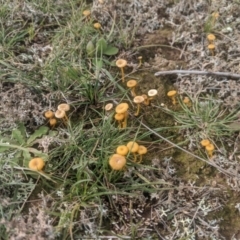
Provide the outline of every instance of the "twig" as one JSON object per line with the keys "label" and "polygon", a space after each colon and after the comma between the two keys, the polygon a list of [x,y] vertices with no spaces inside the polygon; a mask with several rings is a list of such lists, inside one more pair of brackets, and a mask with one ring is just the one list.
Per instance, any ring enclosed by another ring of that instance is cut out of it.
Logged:
{"label": "twig", "polygon": [[225,77],[235,79],[240,79],[240,74],[236,74],[227,72],[210,72],[206,71],[192,70],[173,70],[169,71],[160,71],[155,73],[155,76],[167,75],[174,74],[190,74],[205,75],[210,76]]}

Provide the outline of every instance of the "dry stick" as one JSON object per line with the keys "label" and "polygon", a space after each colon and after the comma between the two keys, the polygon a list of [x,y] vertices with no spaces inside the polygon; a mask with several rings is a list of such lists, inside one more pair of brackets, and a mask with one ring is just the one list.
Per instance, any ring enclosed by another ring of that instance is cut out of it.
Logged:
{"label": "dry stick", "polygon": [[206,71],[192,70],[172,70],[170,71],[160,71],[155,73],[154,75],[157,76],[165,75],[178,74],[190,74],[205,75],[210,76],[225,77],[235,79],[240,79],[240,74],[236,74],[227,72],[210,72]]}
{"label": "dry stick", "polygon": [[165,138],[143,123],[142,121],[138,120],[138,121],[141,125],[147,129],[155,135],[159,137],[161,139],[175,147],[196,158],[203,161],[212,166],[216,168],[221,172],[227,175],[232,177],[234,176],[238,178],[240,177],[238,175],[228,171],[220,167],[213,162],[209,161],[206,160],[188,151],[183,148],[182,148],[176,144]]}

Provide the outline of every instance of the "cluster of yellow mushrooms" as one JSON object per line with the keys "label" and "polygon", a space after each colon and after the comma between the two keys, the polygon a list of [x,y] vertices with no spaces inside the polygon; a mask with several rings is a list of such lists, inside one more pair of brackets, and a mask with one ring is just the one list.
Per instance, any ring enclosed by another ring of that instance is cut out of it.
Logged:
{"label": "cluster of yellow mushrooms", "polygon": [[[141,145],[134,141],[130,141],[125,145],[121,145],[117,147],[116,152],[116,153],[112,155],[109,159],[109,163],[110,167],[114,170],[123,170],[125,167],[127,162],[126,160],[126,156],[129,154],[133,154],[134,158],[133,162],[141,163],[142,159],[142,155],[146,154],[147,153],[147,149],[145,146]],[[139,157],[139,160],[136,159]]]}
{"label": "cluster of yellow mushrooms", "polygon": [[[83,12],[83,16],[87,19],[85,20],[88,20],[90,19],[91,11],[90,10],[84,10]],[[93,24],[93,27],[98,30],[102,29],[101,28],[101,24],[98,22],[97,22]]]}
{"label": "cluster of yellow mushrooms", "polygon": [[212,159],[214,149],[215,149],[214,145],[207,139],[203,139],[201,142],[201,144],[204,148],[205,146],[205,149],[210,159],[211,157]]}
{"label": "cluster of yellow mushrooms", "polygon": [[[212,55],[213,57],[214,55],[215,50],[215,46],[214,42],[216,38],[215,35],[210,33],[210,34],[207,35],[208,44],[208,48]],[[211,25],[214,26],[217,19],[218,19],[219,15],[219,13],[217,12],[213,12],[215,13],[212,13]]]}
{"label": "cluster of yellow mushrooms", "polygon": [[54,128],[57,123],[57,119],[61,120],[66,124],[68,120],[67,113],[70,109],[70,105],[65,103],[61,103],[63,104],[59,104],[56,111],[54,112],[50,110],[49,110],[44,113],[44,117],[47,119],[49,124],[51,128]]}

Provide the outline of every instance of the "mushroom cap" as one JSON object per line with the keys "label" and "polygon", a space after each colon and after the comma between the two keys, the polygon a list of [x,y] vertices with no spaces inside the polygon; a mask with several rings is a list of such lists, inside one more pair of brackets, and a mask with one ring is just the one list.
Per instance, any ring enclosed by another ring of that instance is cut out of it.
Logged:
{"label": "mushroom cap", "polygon": [[109,162],[109,164],[112,169],[115,170],[122,170],[123,168],[126,164],[126,158],[123,156],[118,154],[114,154],[110,157]]}
{"label": "mushroom cap", "polygon": [[167,95],[168,97],[172,97],[176,95],[177,93],[177,91],[176,90],[172,90],[168,92]]}
{"label": "mushroom cap", "polygon": [[115,109],[116,113],[124,113],[128,110],[129,106],[127,103],[121,103],[117,105]]}
{"label": "mushroom cap", "polygon": [[212,15],[216,20],[219,16],[219,12],[213,12]]}
{"label": "mushroom cap", "polygon": [[120,121],[124,119],[125,115],[122,113],[116,113],[114,116],[115,120],[116,120]]}
{"label": "mushroom cap", "polygon": [[153,97],[157,95],[158,91],[155,89],[150,89],[148,92],[148,96],[151,97]]}
{"label": "mushroom cap", "polygon": [[93,24],[94,28],[99,29],[101,28],[101,24],[97,22],[98,23],[95,23]]}
{"label": "mushroom cap", "polygon": [[139,145],[138,152],[137,150],[138,154],[142,155],[147,153],[147,148],[144,146],[143,145]]}
{"label": "mushroom cap", "polygon": [[127,146],[128,150],[133,153],[137,152],[139,147],[139,146],[136,142],[132,141],[131,141],[129,142],[128,142],[126,146]]}
{"label": "mushroom cap", "polygon": [[207,38],[209,41],[214,41],[216,38],[214,34],[209,34],[208,33]]}
{"label": "mushroom cap", "polygon": [[116,66],[120,68],[122,68],[126,66],[127,65],[127,61],[124,59],[118,59],[116,62]]}
{"label": "mushroom cap", "polygon": [[137,104],[144,102],[144,100],[145,100],[143,96],[136,96],[135,98],[134,96],[133,102]]}
{"label": "mushroom cap", "polygon": [[205,147],[210,144],[212,143],[207,139],[204,139],[200,142],[203,147]]}
{"label": "mushroom cap", "polygon": [[50,126],[52,126],[56,125],[57,121],[55,118],[51,118],[49,121]]}
{"label": "mushroom cap", "polygon": [[211,144],[209,144],[206,146],[205,147],[206,150],[209,151],[213,151],[215,149],[214,145],[210,143]]}
{"label": "mushroom cap", "polygon": [[110,111],[113,107],[113,103],[110,103],[106,104],[104,108],[106,112],[107,111]]}
{"label": "mushroom cap", "polygon": [[54,112],[50,110],[46,111],[44,114],[45,118],[49,119],[54,117]]}
{"label": "mushroom cap", "polygon": [[118,154],[123,156],[127,155],[129,150],[128,151],[128,147],[124,145],[121,145],[117,147],[116,152]]}
{"label": "mushroom cap", "polygon": [[183,100],[183,103],[188,104],[186,103],[190,103],[190,98],[185,96]]}
{"label": "mushroom cap", "polygon": [[41,158],[34,158],[30,160],[29,164],[29,168],[32,170],[38,171],[42,170],[45,165],[45,163],[43,159]]}
{"label": "mushroom cap", "polygon": [[128,81],[127,82],[127,86],[128,88],[132,88],[136,86],[137,85],[137,81],[135,80],[130,80]]}
{"label": "mushroom cap", "polygon": [[209,44],[208,47],[209,50],[214,50],[215,49],[215,45],[213,44]]}
{"label": "mushroom cap", "polygon": [[89,10],[84,10],[83,13],[84,16],[86,17],[90,15],[91,13],[91,11]]}
{"label": "mushroom cap", "polygon": [[138,56],[138,58],[140,61],[143,57],[142,56]]}
{"label": "mushroom cap", "polygon": [[65,115],[65,111],[61,110],[57,110],[55,113],[55,117],[60,119],[64,117]]}
{"label": "mushroom cap", "polygon": [[65,111],[66,112],[70,110],[70,105],[66,103],[61,103],[63,104],[59,104],[57,108],[59,109],[57,110]]}

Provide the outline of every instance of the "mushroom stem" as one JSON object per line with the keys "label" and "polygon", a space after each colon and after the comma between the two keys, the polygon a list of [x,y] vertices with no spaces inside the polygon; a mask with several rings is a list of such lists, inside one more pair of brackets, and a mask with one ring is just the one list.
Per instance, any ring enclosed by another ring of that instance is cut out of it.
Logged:
{"label": "mushroom stem", "polygon": [[121,67],[122,81],[124,84],[125,80],[124,69],[125,68]]}
{"label": "mushroom stem", "polygon": [[174,95],[172,98],[172,104],[175,105],[176,105],[176,99]]}
{"label": "mushroom stem", "polygon": [[126,128],[127,127],[127,123],[128,113],[127,111],[123,114],[125,115],[124,118],[122,125],[122,128]]}
{"label": "mushroom stem", "polygon": [[134,98],[136,96],[135,89],[135,87],[134,87],[132,88],[131,89],[131,94]]}
{"label": "mushroom stem", "polygon": [[141,67],[142,63],[142,56],[139,56],[138,58],[139,62],[138,67]]}
{"label": "mushroom stem", "polygon": [[135,153],[133,153],[134,157],[134,160],[132,161],[136,162],[137,158],[137,154]]}
{"label": "mushroom stem", "polygon": [[135,114],[133,115],[138,116],[139,115],[140,109],[140,105],[141,104],[137,103],[137,110]]}
{"label": "mushroom stem", "polygon": [[148,106],[150,103],[149,99],[150,100],[148,97],[144,100],[144,104]]}
{"label": "mushroom stem", "polygon": [[142,161],[142,154],[140,154],[139,159],[140,160],[136,163],[141,163]]}

